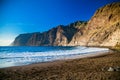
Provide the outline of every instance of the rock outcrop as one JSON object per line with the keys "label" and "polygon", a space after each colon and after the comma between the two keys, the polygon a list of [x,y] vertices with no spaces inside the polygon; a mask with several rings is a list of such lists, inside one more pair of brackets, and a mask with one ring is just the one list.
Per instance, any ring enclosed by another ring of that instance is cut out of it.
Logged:
{"label": "rock outcrop", "polygon": [[120,45],[120,2],[116,2],[116,3],[109,4],[97,10],[93,16],[88,22],[78,21],[69,25],[65,26],[61,25],[48,31],[41,33],[40,33],[22,34],[17,37],[13,43],[13,45],[18,46],[42,46],[76,46],[80,45],[87,46],[106,46],[119,47]]}

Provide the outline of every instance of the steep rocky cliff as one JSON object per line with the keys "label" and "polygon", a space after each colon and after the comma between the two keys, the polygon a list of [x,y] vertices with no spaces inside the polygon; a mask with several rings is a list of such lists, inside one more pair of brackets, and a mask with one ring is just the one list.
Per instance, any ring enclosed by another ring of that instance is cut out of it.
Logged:
{"label": "steep rocky cliff", "polygon": [[115,45],[120,44],[120,2],[116,3],[109,4],[97,10],[94,15],[88,22],[87,26],[86,26],[84,31],[82,36],[80,33],[79,35],[79,32],[73,36],[73,38],[70,43],[69,45],[77,45],[92,46],[117,46]]}
{"label": "steep rocky cliff", "polygon": [[97,10],[93,17],[91,19],[88,23],[87,27],[87,31],[90,31],[87,34],[88,39],[87,40],[87,45],[90,46],[114,46],[118,43],[120,43],[120,2],[116,3],[109,4]]}
{"label": "steep rocky cliff", "polygon": [[87,46],[112,46],[116,47],[120,46],[120,2],[115,3],[109,4],[97,10],[93,16],[88,22],[78,21],[66,26],[61,25],[46,32],[40,33],[22,34],[17,37],[13,43],[13,45],[17,45],[19,46],[23,45],[32,46],[42,46],[40,45],[46,46],[50,45],[51,46],[76,46],[80,45]]}
{"label": "steep rocky cliff", "polygon": [[14,42],[12,43],[11,44],[11,45],[16,46],[27,46],[27,43],[32,35],[32,33],[29,33],[25,34],[21,34],[15,38]]}
{"label": "steep rocky cliff", "polygon": [[74,35],[80,28],[79,26],[84,24],[84,26],[86,22],[81,21],[77,21],[77,22],[72,23],[66,26],[60,25],[55,28],[53,28],[50,30],[42,33],[36,32],[38,33],[25,34],[21,34],[17,37],[16,38],[14,42],[13,41],[12,45],[17,46],[67,46],[71,40]]}

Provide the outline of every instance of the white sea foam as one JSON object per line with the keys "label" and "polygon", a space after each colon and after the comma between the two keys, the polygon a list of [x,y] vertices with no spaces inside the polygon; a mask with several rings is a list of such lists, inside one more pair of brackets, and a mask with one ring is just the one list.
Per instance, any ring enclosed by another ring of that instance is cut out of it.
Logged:
{"label": "white sea foam", "polygon": [[54,56],[67,55],[81,54],[82,54],[94,52],[104,51],[108,51],[110,49],[104,48],[89,48],[79,49],[79,47],[75,48],[77,49],[69,50],[65,50],[61,51],[63,50],[55,51],[50,51],[46,52],[48,51],[44,52],[24,52],[18,53],[20,52],[14,53],[1,54],[1,58],[16,58],[19,57],[17,58],[22,57],[31,57],[42,56],[40,57],[49,56]]}
{"label": "white sea foam", "polygon": [[[53,50],[49,51],[39,52],[19,52],[15,53],[9,52],[11,53],[5,53],[0,55],[0,61],[1,59],[0,63],[0,67],[4,66],[5,67],[5,64],[6,66],[6,67],[20,65],[24,65],[33,63],[42,62],[50,61],[55,60],[67,58],[71,56],[78,55],[87,54],[88,52],[88,54],[92,53],[105,51],[109,51],[109,49],[105,48],[94,48],[80,47],[76,47],[73,49],[69,49],[65,50],[67,49],[63,50],[64,49],[60,50],[51,51]],[[7,66],[6,64],[8,64]]]}

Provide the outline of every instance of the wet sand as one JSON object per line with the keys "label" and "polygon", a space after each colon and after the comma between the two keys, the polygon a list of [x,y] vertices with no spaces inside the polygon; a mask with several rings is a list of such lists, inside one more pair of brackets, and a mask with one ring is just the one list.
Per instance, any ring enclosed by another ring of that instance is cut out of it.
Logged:
{"label": "wet sand", "polygon": [[102,53],[94,55],[90,55],[86,57],[86,55],[82,57],[79,56],[71,59],[64,60],[60,60],[51,62],[41,63],[33,64],[24,66],[20,66],[5,68],[1,68],[0,71],[0,80],[120,80],[120,71],[113,71],[109,72],[108,69],[110,67],[120,67],[120,53],[118,52],[105,52],[107,53]]}

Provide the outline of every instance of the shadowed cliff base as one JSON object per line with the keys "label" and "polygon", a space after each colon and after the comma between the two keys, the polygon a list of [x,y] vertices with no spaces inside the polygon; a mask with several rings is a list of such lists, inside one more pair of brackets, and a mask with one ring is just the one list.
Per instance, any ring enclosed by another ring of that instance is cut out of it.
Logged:
{"label": "shadowed cliff base", "polygon": [[120,53],[116,52],[109,52],[109,53],[102,55],[92,57],[77,59],[69,60],[53,61],[55,62],[41,63],[35,64],[24,66],[15,67],[7,68],[0,69],[0,80],[120,80]]}

